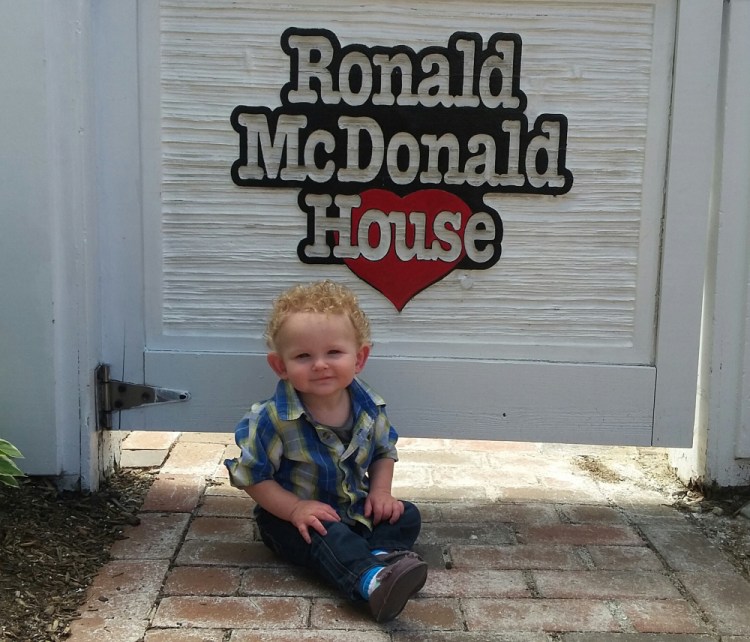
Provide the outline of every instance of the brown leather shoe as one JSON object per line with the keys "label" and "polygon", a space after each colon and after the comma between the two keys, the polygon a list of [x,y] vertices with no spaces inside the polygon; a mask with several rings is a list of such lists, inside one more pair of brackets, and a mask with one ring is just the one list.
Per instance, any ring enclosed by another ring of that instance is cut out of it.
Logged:
{"label": "brown leather shoe", "polygon": [[409,599],[413,596],[424,586],[427,576],[427,564],[419,559],[410,556],[402,558],[386,567],[380,574],[378,587],[370,594],[369,605],[372,614],[377,622],[383,622],[391,620],[398,616],[404,608]]}

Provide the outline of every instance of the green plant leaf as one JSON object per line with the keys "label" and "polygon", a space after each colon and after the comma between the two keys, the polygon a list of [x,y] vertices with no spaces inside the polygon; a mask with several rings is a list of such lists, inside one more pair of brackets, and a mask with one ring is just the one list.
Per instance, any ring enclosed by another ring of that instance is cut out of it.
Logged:
{"label": "green plant leaf", "polygon": [[17,488],[19,487],[19,483],[15,477],[11,475],[0,474],[0,484],[8,486]]}
{"label": "green plant leaf", "polygon": [[13,458],[23,458],[22,453],[14,446],[6,440],[0,438],[0,454]]}
{"label": "green plant leaf", "polygon": [[23,472],[18,468],[14,462],[4,455],[0,454],[0,476],[25,476]]}

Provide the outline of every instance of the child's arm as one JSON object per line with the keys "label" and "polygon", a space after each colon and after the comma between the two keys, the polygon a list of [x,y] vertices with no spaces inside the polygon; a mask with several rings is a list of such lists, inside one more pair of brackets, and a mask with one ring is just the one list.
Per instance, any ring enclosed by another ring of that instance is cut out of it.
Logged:
{"label": "child's arm", "polygon": [[310,545],[311,539],[309,532],[310,527],[322,535],[326,535],[327,531],[321,522],[340,521],[340,517],[332,507],[325,503],[313,500],[303,500],[284,488],[274,480],[266,480],[244,488],[247,493],[264,509],[281,519],[291,522],[299,531],[304,540]]}
{"label": "child's arm", "polygon": [[387,520],[393,525],[402,515],[404,511],[404,504],[392,496],[391,490],[395,460],[388,458],[382,458],[373,461],[368,470],[368,474],[370,481],[370,490],[365,502],[364,512],[366,517],[372,516],[374,524]]}

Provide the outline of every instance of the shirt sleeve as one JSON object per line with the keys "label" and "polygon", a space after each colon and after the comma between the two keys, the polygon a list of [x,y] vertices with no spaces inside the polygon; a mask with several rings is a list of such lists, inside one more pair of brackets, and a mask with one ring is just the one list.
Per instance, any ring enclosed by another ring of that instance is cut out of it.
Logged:
{"label": "shirt sleeve", "polygon": [[231,485],[240,488],[247,487],[273,478],[279,466],[282,449],[281,439],[267,413],[263,408],[253,407],[249,413],[240,421],[235,430],[235,440],[240,450],[240,455],[233,459],[227,459],[224,463],[228,470]]}
{"label": "shirt sleeve", "polygon": [[374,444],[373,461],[383,458],[389,458],[398,461],[398,457],[396,445],[398,438],[397,432],[390,422],[386,414],[385,409],[381,407],[380,411],[375,421],[374,432]]}

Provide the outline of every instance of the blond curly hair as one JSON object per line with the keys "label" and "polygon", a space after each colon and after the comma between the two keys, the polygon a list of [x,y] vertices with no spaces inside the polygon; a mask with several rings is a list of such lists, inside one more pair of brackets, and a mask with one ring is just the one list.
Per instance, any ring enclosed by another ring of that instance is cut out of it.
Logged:
{"label": "blond curly hair", "polygon": [[325,280],[308,284],[298,284],[285,291],[275,299],[264,336],[269,349],[275,351],[278,347],[276,342],[280,329],[285,321],[291,314],[303,312],[329,314],[344,314],[352,321],[358,346],[371,345],[371,333],[369,320],[359,305],[355,294],[347,287],[329,280]]}

